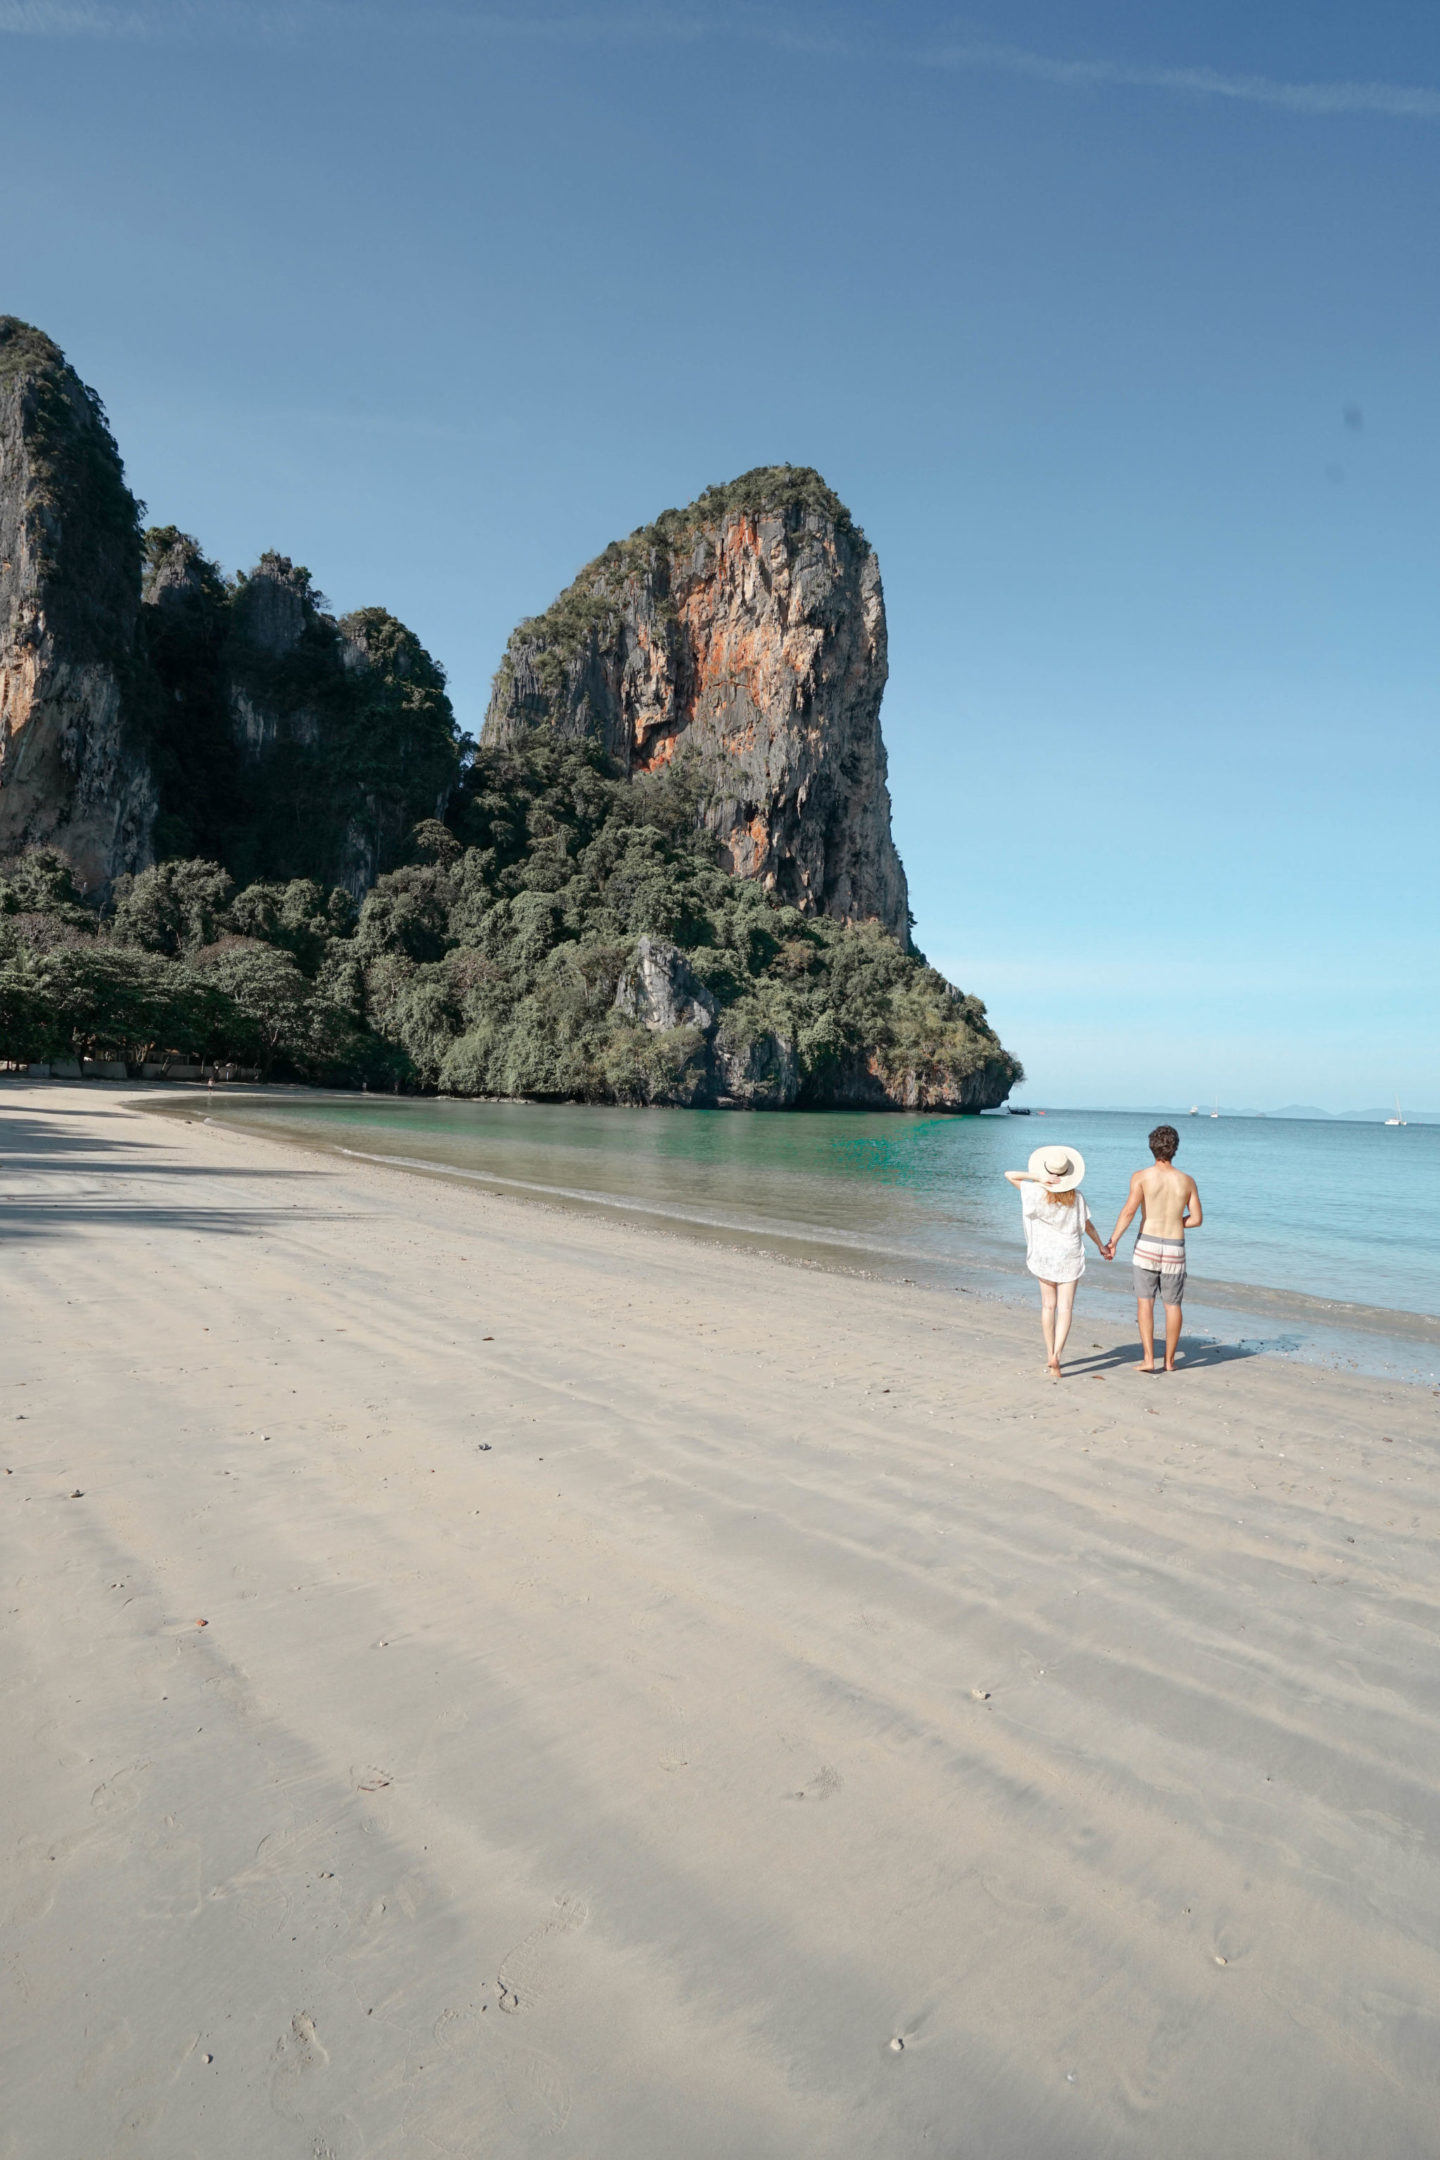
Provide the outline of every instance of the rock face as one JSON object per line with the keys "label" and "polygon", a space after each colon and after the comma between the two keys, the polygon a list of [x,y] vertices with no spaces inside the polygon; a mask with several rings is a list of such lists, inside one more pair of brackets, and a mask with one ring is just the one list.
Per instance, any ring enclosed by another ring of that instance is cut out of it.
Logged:
{"label": "rock face", "polygon": [[799,1068],[793,1044],[772,1031],[750,1039],[733,1049],[727,1046],[723,1031],[713,1047],[721,1100],[753,1108],[789,1109],[796,1103],[800,1087]]}
{"label": "rock face", "polygon": [[442,672],[411,632],[381,608],[363,609],[338,621],[327,613],[306,569],[271,551],[247,574],[227,585],[189,537],[169,529],[148,534],[144,616],[149,653],[164,692],[166,854],[199,854],[222,861],[240,881],[305,877],[343,886],[359,899],[400,858],[413,825],[442,813],[457,776],[460,744]]}
{"label": "rock face", "polygon": [[799,1092],[799,1068],[793,1045],[771,1031],[754,1036],[741,1029],[733,1034],[722,1019],[720,1002],[697,978],[683,950],[667,940],[642,934],[632,961],[621,973],[614,1002],[615,1010],[655,1034],[688,1027],[705,1037],[702,1075],[694,1100],[706,1103],[723,1102],[755,1108],[792,1108]]}
{"label": "rock face", "polygon": [[442,813],[458,774],[461,743],[440,670],[410,631],[378,607],[334,620],[302,568],[268,553],[251,574],[227,582],[191,538],[169,527],[144,534],[103,409],[48,337],[11,317],[0,317],[0,859],[43,844],[63,851],[83,892],[103,899],[116,878],[162,858],[199,857],[219,861],[241,881],[303,877],[345,885],[358,897],[403,857],[412,826]]}
{"label": "rock face", "polygon": [[725,868],[762,881],[783,903],[846,920],[878,919],[905,945],[909,928],[905,876],[893,843],[879,711],[888,668],[883,594],[875,552],[819,475],[805,468],[759,468],[608,548],[544,614],[517,627],[497,676],[481,740],[503,744],[536,727],[599,741],[628,773],[654,771],[683,749],[695,762],[704,825],[716,836]]}
{"label": "rock face", "polygon": [[141,563],[138,512],[99,400],[79,379],[50,340],[13,317],[0,317],[0,855],[36,845],[56,845],[69,857],[82,890],[103,891],[117,875],[150,862],[157,793],[143,732],[147,685],[135,658]]}
{"label": "rock face", "polygon": [[655,1031],[690,1025],[706,1032],[715,1026],[720,1011],[717,999],[696,979],[682,950],[667,941],[642,934],[638,942],[635,960],[620,976],[614,1003],[617,1011]]}
{"label": "rock face", "polygon": [[1022,1074],[1020,1066],[991,1035],[992,1050],[968,1065],[942,1057],[890,1065],[875,1056],[843,1062],[827,1084],[812,1091],[810,1100],[814,1107],[872,1110],[900,1109],[933,1112],[973,1114],[1002,1104]]}

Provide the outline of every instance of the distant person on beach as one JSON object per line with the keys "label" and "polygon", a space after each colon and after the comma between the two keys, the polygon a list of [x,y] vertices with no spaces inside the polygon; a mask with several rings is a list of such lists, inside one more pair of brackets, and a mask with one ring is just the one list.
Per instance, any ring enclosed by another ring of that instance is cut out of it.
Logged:
{"label": "distant person on beach", "polygon": [[1075,1149],[1051,1145],[1033,1151],[1026,1172],[1006,1172],[1006,1179],[1020,1191],[1026,1239],[1028,1271],[1039,1279],[1042,1329],[1048,1369],[1057,1379],[1061,1374],[1061,1355],[1069,1332],[1078,1282],[1085,1269],[1084,1238],[1087,1233],[1108,1260],[1111,1256],[1095,1229],[1079,1187],[1084,1175],[1084,1160]]}
{"label": "distant person on beach", "polygon": [[1105,1252],[1112,1259],[1122,1234],[1139,1211],[1142,1225],[1133,1250],[1133,1271],[1143,1358],[1139,1371],[1155,1372],[1154,1301],[1158,1292],[1165,1308],[1165,1370],[1173,1373],[1181,1329],[1183,1296],[1186,1277],[1186,1231],[1199,1227],[1204,1217],[1195,1180],[1173,1167],[1180,1136],[1172,1125],[1159,1125],[1149,1135],[1153,1166],[1133,1174],[1127,1199]]}

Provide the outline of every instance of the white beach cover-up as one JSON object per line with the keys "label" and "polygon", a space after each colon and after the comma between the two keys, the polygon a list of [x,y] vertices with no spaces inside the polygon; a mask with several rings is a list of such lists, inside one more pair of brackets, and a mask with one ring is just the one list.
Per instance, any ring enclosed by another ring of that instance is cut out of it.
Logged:
{"label": "white beach cover-up", "polygon": [[1027,1252],[1027,1268],[1034,1276],[1054,1282],[1077,1280],[1085,1271],[1084,1236],[1089,1216],[1082,1194],[1076,1190],[1073,1205],[1064,1205],[1052,1198],[1038,1182],[1026,1181],[1020,1188]]}

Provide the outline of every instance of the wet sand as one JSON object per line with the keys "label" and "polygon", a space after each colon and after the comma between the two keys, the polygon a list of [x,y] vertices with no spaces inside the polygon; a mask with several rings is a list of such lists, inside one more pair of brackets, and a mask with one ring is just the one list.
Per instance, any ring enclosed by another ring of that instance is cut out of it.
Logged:
{"label": "wet sand", "polygon": [[819,1272],[142,1113],[124,1089],[0,1087],[0,1290],[6,1327],[0,1473],[6,1747],[0,1757],[0,2155],[9,2160],[576,2155],[578,2160],[1087,2159],[1093,2155],[1416,2160],[1435,2151],[1440,2059],[1439,1401],[1431,1392],[1207,1348],[1172,1379],[1135,1374],[1136,1344],[1076,1322],[1072,1378],[1046,1379],[1034,1321],[1001,1305]]}

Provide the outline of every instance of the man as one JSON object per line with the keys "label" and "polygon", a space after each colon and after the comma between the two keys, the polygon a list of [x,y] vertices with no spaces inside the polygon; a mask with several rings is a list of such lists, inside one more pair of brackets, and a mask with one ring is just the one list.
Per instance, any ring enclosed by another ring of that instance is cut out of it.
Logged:
{"label": "man", "polygon": [[1198,1190],[1192,1178],[1174,1168],[1173,1159],[1180,1141],[1175,1127],[1161,1124],[1148,1135],[1154,1165],[1132,1175],[1128,1196],[1105,1252],[1112,1258],[1120,1239],[1138,1211],[1142,1223],[1132,1256],[1138,1321],[1144,1355],[1139,1371],[1155,1372],[1154,1303],[1157,1290],[1165,1307],[1165,1371],[1173,1372],[1180,1335],[1186,1268],[1185,1232],[1200,1227],[1203,1216]]}

